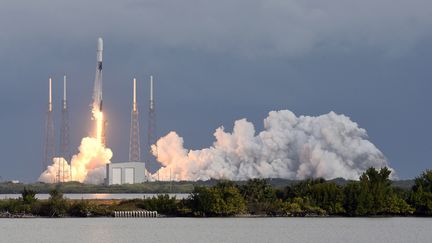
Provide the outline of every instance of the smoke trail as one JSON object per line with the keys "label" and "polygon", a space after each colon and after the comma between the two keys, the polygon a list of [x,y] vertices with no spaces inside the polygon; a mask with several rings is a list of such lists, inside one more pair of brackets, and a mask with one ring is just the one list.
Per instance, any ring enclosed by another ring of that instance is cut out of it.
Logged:
{"label": "smoke trail", "polygon": [[298,116],[287,110],[271,111],[264,121],[264,130],[256,135],[254,125],[245,119],[237,120],[234,124],[233,133],[225,132],[223,127],[217,128],[214,134],[216,140],[211,147],[198,150],[188,150],[183,147],[183,139],[174,132],[170,133],[158,140],[153,149],[155,155],[163,167],[159,171],[160,178],[165,179],[171,177],[175,180],[193,180],[222,179],[243,180],[251,178],[273,178],[302,179],[312,177],[322,177],[328,179],[339,177],[350,179],[358,179],[362,172],[371,167],[380,168],[388,165],[384,156],[367,138],[367,133],[348,117],[331,112],[317,117],[307,116]]}

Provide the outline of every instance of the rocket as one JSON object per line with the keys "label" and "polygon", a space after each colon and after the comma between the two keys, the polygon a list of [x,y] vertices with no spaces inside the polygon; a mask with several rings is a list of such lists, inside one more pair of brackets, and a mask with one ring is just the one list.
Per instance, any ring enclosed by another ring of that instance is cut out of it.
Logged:
{"label": "rocket", "polygon": [[97,45],[96,62],[97,60],[96,71],[95,79],[94,83],[93,104],[93,108],[100,110],[98,111],[102,111],[102,105],[103,101],[102,96],[102,71],[103,51],[103,40],[102,38],[98,38]]}

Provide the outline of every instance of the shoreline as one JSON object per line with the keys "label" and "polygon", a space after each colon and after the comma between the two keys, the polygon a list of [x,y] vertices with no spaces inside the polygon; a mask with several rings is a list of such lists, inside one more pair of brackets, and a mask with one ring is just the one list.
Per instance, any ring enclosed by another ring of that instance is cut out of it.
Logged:
{"label": "shoreline", "polygon": [[279,216],[257,215],[248,215],[226,216],[203,217],[191,216],[173,216],[159,215],[156,217],[125,217],[103,216],[92,216],[84,217],[70,216],[58,217],[40,216],[28,214],[24,215],[11,215],[9,216],[0,215],[0,219],[33,219],[37,218],[42,219],[84,219],[101,218],[112,219],[116,218],[125,219],[139,219],[137,218],[146,219],[153,219],[176,218],[192,218],[199,219],[212,218],[216,219],[221,218],[243,219],[266,218],[310,218],[308,219],[317,218],[324,219],[335,218],[339,218],[344,219],[348,218],[357,219],[370,219],[407,218],[432,218],[431,216],[408,215],[404,216],[402,215],[372,216],[334,216],[330,215],[326,216],[316,216],[318,215],[310,216]]}

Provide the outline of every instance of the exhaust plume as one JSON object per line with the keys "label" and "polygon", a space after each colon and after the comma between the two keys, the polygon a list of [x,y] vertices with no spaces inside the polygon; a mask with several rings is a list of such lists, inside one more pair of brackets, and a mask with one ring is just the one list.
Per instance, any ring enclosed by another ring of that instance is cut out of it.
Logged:
{"label": "exhaust plume", "polygon": [[357,180],[361,174],[369,167],[381,168],[389,165],[383,153],[367,140],[367,134],[365,129],[359,128],[357,123],[351,121],[349,117],[332,112],[315,117],[311,116],[297,116],[289,110],[271,111],[264,121],[264,130],[256,134],[254,125],[245,119],[237,120],[234,124],[233,133],[225,132],[224,127],[217,128],[214,134],[216,140],[211,147],[198,150],[188,150],[183,147],[183,138],[179,137],[176,132],[171,132],[157,141],[156,145],[152,146],[153,153],[162,166],[152,177],[156,177],[158,173],[161,179],[171,178],[175,180],[198,180],[219,179],[242,180],[253,178],[275,178],[300,179],[321,177],[328,179],[340,177]]}
{"label": "exhaust plume", "polygon": [[[103,183],[105,176],[106,164],[109,163],[112,156],[112,152],[109,148],[105,148],[98,138],[86,137],[82,139],[79,149],[79,153],[73,156],[71,161],[72,169],[64,158],[54,158],[52,165],[48,166],[46,170],[39,177],[38,181],[49,183],[53,183],[57,181],[59,177],[61,182],[63,180],[63,172],[65,176],[64,181],[76,181],[93,184],[99,184]],[[70,174],[72,174],[72,178],[70,178]],[[60,177],[57,176],[60,172]]]}

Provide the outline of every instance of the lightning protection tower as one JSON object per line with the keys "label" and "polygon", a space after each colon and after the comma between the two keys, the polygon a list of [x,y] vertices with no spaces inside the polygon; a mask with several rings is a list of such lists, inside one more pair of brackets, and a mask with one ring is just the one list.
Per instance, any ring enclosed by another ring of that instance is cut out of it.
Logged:
{"label": "lightning protection tower", "polygon": [[45,139],[44,156],[43,167],[43,171],[53,162],[53,158],[55,154],[55,146],[54,127],[53,116],[52,111],[53,113],[52,98],[52,80],[53,79],[49,78],[49,96],[48,109],[46,115],[46,120]]}
{"label": "lightning protection tower", "polygon": [[155,143],[156,135],[156,113],[154,97],[154,89],[153,76],[150,76],[150,97],[148,115],[148,133],[146,151],[147,149],[147,162],[149,165],[149,171],[153,171],[156,170],[156,166],[157,166],[156,162],[151,150],[151,145]]}
{"label": "lightning protection tower", "polygon": [[[66,76],[67,75],[64,75],[63,84],[63,95],[61,113],[61,118],[60,141],[60,156],[70,163],[71,163],[71,156],[72,158],[70,147],[70,134],[69,119],[69,115],[67,101],[67,91],[66,93],[67,86],[66,81],[67,83]],[[62,177],[61,179],[64,183],[65,179],[65,167],[64,163],[61,169],[62,169]],[[71,175],[69,175],[70,177],[71,179]],[[71,174],[71,169],[70,172]]]}
{"label": "lightning protection tower", "polygon": [[134,77],[133,82],[133,98],[131,116],[130,136],[129,155],[129,161],[135,162],[139,162],[140,160],[140,143],[139,122],[139,116],[136,97],[136,80]]}

